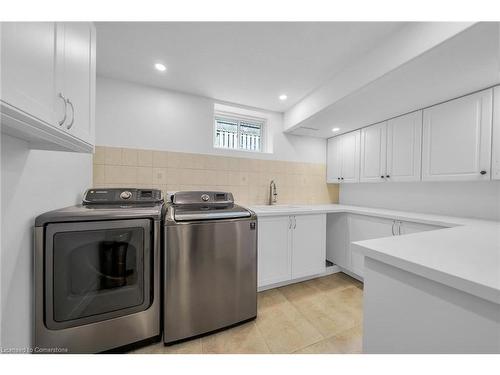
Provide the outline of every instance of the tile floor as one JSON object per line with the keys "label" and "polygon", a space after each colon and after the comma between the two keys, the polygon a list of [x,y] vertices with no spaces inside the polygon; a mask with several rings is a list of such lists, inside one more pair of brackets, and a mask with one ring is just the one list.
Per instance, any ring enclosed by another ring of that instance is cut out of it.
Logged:
{"label": "tile floor", "polygon": [[258,296],[258,315],[256,320],[224,331],[171,346],[165,346],[160,342],[131,352],[133,353],[161,354],[214,354],[218,353],[233,354],[297,353],[310,354],[333,353],[362,353],[362,308],[363,284],[341,272],[332,275],[262,292]]}

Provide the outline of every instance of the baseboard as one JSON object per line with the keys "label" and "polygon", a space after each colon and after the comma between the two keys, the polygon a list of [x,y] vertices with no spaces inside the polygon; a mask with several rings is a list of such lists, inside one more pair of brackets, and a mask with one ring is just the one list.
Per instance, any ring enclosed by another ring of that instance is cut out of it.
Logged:
{"label": "baseboard", "polygon": [[364,282],[364,278],[363,277],[356,274],[342,267],[339,267],[341,272],[342,272],[362,282]]}
{"label": "baseboard", "polygon": [[[288,285],[313,279],[330,275],[336,273],[345,271],[335,264],[326,268],[325,272],[319,274],[288,280],[276,283],[258,287],[258,292],[276,288]],[[355,277],[358,278],[360,277]]]}

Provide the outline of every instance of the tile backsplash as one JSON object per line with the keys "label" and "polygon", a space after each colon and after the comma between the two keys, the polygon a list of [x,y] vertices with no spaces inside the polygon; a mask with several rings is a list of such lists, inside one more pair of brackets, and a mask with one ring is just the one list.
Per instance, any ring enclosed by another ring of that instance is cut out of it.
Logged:
{"label": "tile backsplash", "polygon": [[206,190],[229,191],[233,193],[237,203],[245,205],[260,204],[267,204],[269,197],[269,185],[271,180],[276,181],[278,196],[278,204],[317,204],[338,202],[338,184],[326,184],[326,165],[322,164],[255,159],[164,151],[96,146],[93,161],[93,187],[144,187],[161,188],[163,192],[183,190]]}

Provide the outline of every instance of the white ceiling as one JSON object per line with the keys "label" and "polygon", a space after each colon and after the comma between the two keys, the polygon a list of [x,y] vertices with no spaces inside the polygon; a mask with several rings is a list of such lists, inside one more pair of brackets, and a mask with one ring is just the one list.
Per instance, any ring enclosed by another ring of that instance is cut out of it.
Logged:
{"label": "white ceiling", "polygon": [[[381,43],[389,35],[406,24],[402,22],[285,22],[215,23],[171,22],[97,22],[97,73],[106,76],[212,98],[259,108],[283,112],[331,77]],[[168,68],[167,72],[161,73],[152,68],[155,62],[163,62]],[[288,100],[282,103],[277,97],[283,93],[288,94]]]}
{"label": "white ceiling", "polygon": [[[334,103],[294,128],[291,133],[299,135],[307,135],[326,138],[354,130],[378,122],[476,91],[500,83],[500,34],[499,23],[479,23],[398,68]],[[332,127],[336,127],[341,130],[333,134]]]}

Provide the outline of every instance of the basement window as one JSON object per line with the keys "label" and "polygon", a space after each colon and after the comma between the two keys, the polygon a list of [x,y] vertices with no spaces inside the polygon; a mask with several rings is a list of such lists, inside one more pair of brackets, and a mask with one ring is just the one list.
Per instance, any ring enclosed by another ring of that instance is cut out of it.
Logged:
{"label": "basement window", "polygon": [[265,119],[246,117],[241,117],[234,114],[226,113],[216,113],[214,121],[214,147],[222,149],[257,152],[263,152]]}

